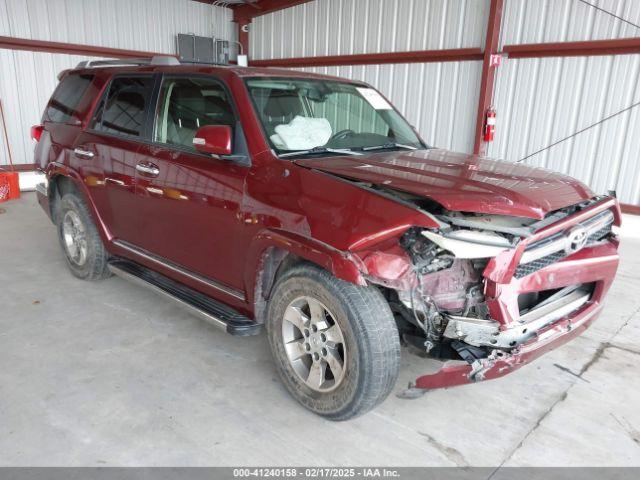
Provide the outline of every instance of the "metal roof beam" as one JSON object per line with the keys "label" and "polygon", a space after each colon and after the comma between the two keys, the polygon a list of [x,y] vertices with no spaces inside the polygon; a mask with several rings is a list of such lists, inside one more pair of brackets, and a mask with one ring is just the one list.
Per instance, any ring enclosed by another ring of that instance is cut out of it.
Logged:
{"label": "metal roof beam", "polygon": [[483,60],[483,51],[478,48],[461,48],[459,49],[450,49],[415,51],[344,55],[311,57],[291,58],[260,60],[251,60],[250,65],[258,67],[280,67],[293,68],[327,66],[379,65],[386,64],[421,63],[457,61]]}
{"label": "metal roof beam", "polygon": [[258,0],[257,2],[244,5],[235,6],[231,6],[234,12],[234,22],[238,22],[242,20],[250,20],[256,17],[271,13],[313,1],[314,0]]}
{"label": "metal roof beam", "polygon": [[0,36],[0,48],[12,50],[21,50],[52,53],[60,53],[85,56],[115,58],[151,58],[158,55],[171,55],[167,54],[122,49],[70,43],[38,40],[12,37]]}

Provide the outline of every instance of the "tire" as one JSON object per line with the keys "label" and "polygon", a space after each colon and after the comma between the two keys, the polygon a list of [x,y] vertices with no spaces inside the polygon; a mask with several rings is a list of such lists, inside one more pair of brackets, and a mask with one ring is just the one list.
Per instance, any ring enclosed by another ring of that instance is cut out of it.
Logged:
{"label": "tire", "polygon": [[[67,193],[60,199],[57,223],[58,237],[69,268],[74,276],[84,280],[100,280],[111,276],[107,263],[109,256],[106,250],[84,200],[74,193]],[[83,253],[79,250],[85,249]],[[71,245],[75,245],[75,249]]]}
{"label": "tire", "polygon": [[[380,292],[375,287],[362,287],[337,279],[326,271],[309,264],[301,264],[290,269],[277,281],[268,306],[266,325],[271,350],[283,383],[296,400],[312,412],[335,421],[347,420],[363,414],[377,406],[389,395],[397,379],[400,361],[400,345],[397,327],[391,310]],[[341,342],[334,326],[338,325],[342,338]]]}

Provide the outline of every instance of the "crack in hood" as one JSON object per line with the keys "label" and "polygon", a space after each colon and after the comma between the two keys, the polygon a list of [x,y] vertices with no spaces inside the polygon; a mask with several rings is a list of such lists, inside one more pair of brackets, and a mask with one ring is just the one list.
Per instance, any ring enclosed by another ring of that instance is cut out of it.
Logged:
{"label": "crack in hood", "polygon": [[493,160],[488,158],[436,149],[428,150],[376,153],[360,156],[338,157],[295,160],[295,164],[344,177],[428,198],[438,203],[448,210],[474,213],[508,215],[538,219],[542,219],[549,213],[587,200],[595,196],[591,190],[580,182],[568,176],[544,169],[511,162]]}

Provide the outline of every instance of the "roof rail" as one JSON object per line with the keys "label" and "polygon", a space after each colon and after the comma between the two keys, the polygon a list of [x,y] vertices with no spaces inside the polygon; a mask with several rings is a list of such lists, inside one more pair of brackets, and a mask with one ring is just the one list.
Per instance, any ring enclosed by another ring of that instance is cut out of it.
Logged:
{"label": "roof rail", "polygon": [[78,69],[105,66],[146,66],[144,65],[160,66],[180,65],[179,61],[176,57],[168,55],[157,55],[150,58],[140,58],[136,59],[132,58],[126,59],[102,60],[92,60],[79,62],[76,68]]}

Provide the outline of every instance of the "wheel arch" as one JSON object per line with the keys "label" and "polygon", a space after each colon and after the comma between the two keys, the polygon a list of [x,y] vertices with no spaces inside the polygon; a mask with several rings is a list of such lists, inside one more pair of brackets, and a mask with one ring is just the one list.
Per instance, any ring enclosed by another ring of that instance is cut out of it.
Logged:
{"label": "wheel arch", "polygon": [[112,235],[101,217],[95,205],[86,185],[78,173],[64,165],[56,164],[50,164],[47,170],[47,176],[49,180],[49,197],[52,222],[56,223],[58,216],[59,201],[66,193],[76,193],[84,200],[88,207],[93,220],[104,243],[108,245],[112,239]]}
{"label": "wheel arch", "polygon": [[247,253],[247,259],[245,273],[245,284],[247,288],[248,300],[253,306],[255,320],[260,323],[264,323],[267,303],[277,278],[294,265],[305,262],[313,264],[329,272],[337,278],[361,286],[367,285],[357,259],[348,253],[339,250],[310,238],[300,236],[291,232],[268,230],[260,233],[254,240]]}

